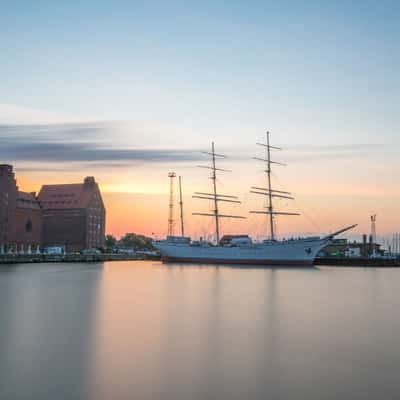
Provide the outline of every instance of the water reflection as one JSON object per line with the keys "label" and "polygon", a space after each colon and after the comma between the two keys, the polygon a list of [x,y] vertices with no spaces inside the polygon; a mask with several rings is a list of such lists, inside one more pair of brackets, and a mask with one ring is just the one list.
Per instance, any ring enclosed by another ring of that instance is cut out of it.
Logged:
{"label": "water reflection", "polygon": [[400,351],[397,344],[400,333],[400,320],[396,317],[400,301],[397,281],[400,277],[400,270],[344,269],[322,268],[314,270],[217,268],[208,266],[165,266],[159,263],[122,262],[89,268],[85,265],[31,266],[0,271],[0,399],[119,399],[174,399],[366,399],[396,398],[400,388],[397,370],[400,365]]}
{"label": "water reflection", "polygon": [[88,365],[88,351],[91,338],[96,334],[93,330],[93,307],[97,301],[97,290],[102,264],[88,266],[48,264],[1,268],[0,276],[0,399],[28,399],[85,398],[88,394],[86,389]]}

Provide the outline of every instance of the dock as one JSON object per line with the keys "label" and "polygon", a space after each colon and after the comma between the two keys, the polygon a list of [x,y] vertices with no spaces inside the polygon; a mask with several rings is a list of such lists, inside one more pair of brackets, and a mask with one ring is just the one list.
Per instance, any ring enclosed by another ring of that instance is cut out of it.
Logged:
{"label": "dock", "polygon": [[103,254],[64,254],[60,255],[52,254],[10,254],[0,255],[0,264],[41,263],[45,263],[66,262],[71,263],[94,262],[117,261],[146,260],[157,260],[160,258],[143,255],[131,254],[109,254],[105,253]]}
{"label": "dock", "polygon": [[[0,265],[5,264],[40,263],[53,263],[64,262],[71,263],[117,261],[150,260],[159,261],[161,257],[142,254],[110,253],[105,253],[101,254],[64,254],[60,255],[56,254],[6,254],[0,255]],[[350,267],[363,267],[368,268],[389,267],[391,268],[400,267],[400,259],[392,258],[361,258],[339,257],[333,257],[329,258],[326,257],[322,258],[317,258],[314,263],[315,266]]]}
{"label": "dock", "polygon": [[317,258],[314,263],[315,266],[324,266],[347,267],[371,267],[375,268],[382,267],[400,267],[400,258],[366,258],[336,257],[325,257],[323,258]]}

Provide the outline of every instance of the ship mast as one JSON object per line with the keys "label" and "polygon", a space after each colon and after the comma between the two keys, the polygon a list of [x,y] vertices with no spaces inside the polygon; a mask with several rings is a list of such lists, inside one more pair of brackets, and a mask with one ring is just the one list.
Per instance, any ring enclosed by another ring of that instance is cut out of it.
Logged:
{"label": "ship mast", "polygon": [[170,179],[170,186],[169,203],[169,207],[168,228],[168,236],[174,236],[174,202],[173,183],[174,179],[176,176],[175,172],[170,172],[169,171],[168,176]]}
{"label": "ship mast", "polygon": [[231,172],[230,170],[221,169],[216,167],[216,158],[226,158],[225,155],[215,153],[215,148],[214,143],[212,141],[211,152],[201,152],[211,156],[211,166],[198,165],[198,167],[202,168],[211,169],[211,174],[210,179],[212,180],[213,188],[213,193],[195,192],[192,197],[194,198],[213,201],[213,209],[211,213],[192,213],[192,215],[205,216],[209,216],[214,217],[215,221],[215,233],[217,246],[219,244],[220,238],[220,232],[219,219],[222,218],[245,218],[245,217],[233,215],[220,214],[219,209],[219,202],[224,202],[235,203],[240,204],[241,202],[237,200],[239,197],[229,195],[219,194],[217,191],[217,175],[216,171]]}
{"label": "ship mast", "polygon": [[180,212],[181,230],[181,236],[184,237],[184,224],[183,211],[183,207],[182,190],[182,180],[180,175],[179,178],[179,189],[180,199],[179,203],[180,207]]}
{"label": "ship mast", "polygon": [[268,130],[267,132],[267,165],[268,187],[268,202],[269,200],[268,206],[270,222],[270,232],[271,240],[275,240],[274,225],[273,216],[272,211],[273,213],[272,193],[271,188],[272,190],[271,183],[271,167],[270,146],[270,135]]}
{"label": "ship mast", "polygon": [[214,206],[215,217],[216,233],[216,237],[217,245],[219,242],[219,220],[218,203],[217,198],[216,177],[216,168],[215,153],[214,142],[212,142],[212,173],[211,178],[213,182]]}
{"label": "ship mast", "polygon": [[273,198],[280,198],[293,200],[295,198],[292,197],[290,192],[281,191],[273,189],[271,182],[271,164],[275,164],[285,166],[283,163],[271,160],[271,149],[278,150],[282,150],[282,148],[270,145],[270,134],[267,130],[266,137],[266,143],[257,143],[257,145],[262,146],[266,148],[266,158],[261,158],[255,157],[253,158],[266,164],[266,168],[264,171],[267,175],[267,188],[263,188],[252,186],[250,192],[253,193],[266,196],[268,197],[267,211],[250,211],[250,213],[261,214],[266,214],[269,216],[270,236],[270,241],[275,241],[276,237],[274,223],[274,215],[288,215],[292,216],[301,215],[297,213],[278,211],[274,211]]}

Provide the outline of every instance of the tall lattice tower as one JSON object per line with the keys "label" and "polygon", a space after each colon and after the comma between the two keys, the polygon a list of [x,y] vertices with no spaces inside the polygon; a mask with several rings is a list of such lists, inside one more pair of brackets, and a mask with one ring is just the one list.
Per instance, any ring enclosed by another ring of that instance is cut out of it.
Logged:
{"label": "tall lattice tower", "polygon": [[376,213],[375,215],[371,215],[371,233],[372,243],[374,243],[375,244],[377,239],[376,236]]}
{"label": "tall lattice tower", "polygon": [[174,178],[176,177],[176,173],[174,172],[170,172],[169,171],[168,176],[170,179],[170,190],[169,207],[168,228],[168,236],[174,236]]}

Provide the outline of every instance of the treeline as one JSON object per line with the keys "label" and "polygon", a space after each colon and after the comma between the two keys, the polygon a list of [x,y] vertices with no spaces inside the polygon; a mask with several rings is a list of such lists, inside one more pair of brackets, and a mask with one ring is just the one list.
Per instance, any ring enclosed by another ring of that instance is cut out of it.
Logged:
{"label": "treeline", "polygon": [[127,233],[119,239],[119,240],[112,235],[106,235],[105,246],[107,252],[114,252],[119,250],[117,249],[132,249],[136,251],[149,250],[156,250],[152,244],[152,239],[143,235],[132,233]]}

